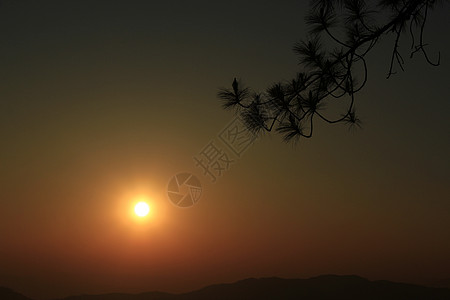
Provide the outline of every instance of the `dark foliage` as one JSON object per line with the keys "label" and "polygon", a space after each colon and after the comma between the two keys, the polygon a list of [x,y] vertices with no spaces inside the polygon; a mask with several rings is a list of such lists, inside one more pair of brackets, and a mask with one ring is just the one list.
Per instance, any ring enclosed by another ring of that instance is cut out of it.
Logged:
{"label": "dark foliage", "polygon": [[[394,36],[387,78],[396,73],[397,68],[403,70],[404,60],[399,50],[399,42],[407,34],[411,40],[410,57],[417,53],[422,53],[426,61],[433,66],[439,65],[440,55],[434,60],[429,57],[424,40],[424,30],[430,11],[443,1],[433,0],[382,0],[376,1],[354,0],[313,0],[310,5],[311,10],[306,17],[306,22],[310,29],[311,38],[296,44],[293,50],[299,58],[300,72],[290,81],[274,84],[262,93],[254,93],[235,79],[231,89],[221,89],[217,96],[223,101],[223,108],[236,108],[250,130],[256,133],[275,130],[284,136],[286,142],[296,141],[301,137],[312,138],[314,120],[319,119],[331,124],[340,123],[346,124],[351,128],[361,127],[361,121],[355,111],[355,94],[365,86],[367,79],[366,55],[384,36]],[[325,104],[330,101],[339,102],[343,110],[339,117],[333,118],[328,115]],[[331,47],[325,47],[322,41],[332,45]],[[358,82],[356,78],[357,74],[363,79]],[[385,20],[380,22],[374,20]]]}

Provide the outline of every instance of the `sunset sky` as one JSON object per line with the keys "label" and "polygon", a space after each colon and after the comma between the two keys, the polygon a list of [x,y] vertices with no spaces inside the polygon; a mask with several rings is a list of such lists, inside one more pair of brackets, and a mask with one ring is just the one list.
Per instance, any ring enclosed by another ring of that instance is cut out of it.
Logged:
{"label": "sunset sky", "polygon": [[[233,120],[233,112],[223,110],[216,96],[219,87],[229,87],[235,76],[257,90],[263,90],[272,83],[291,78],[300,68],[291,47],[308,33],[303,21],[309,1],[167,1],[71,0],[63,1],[1,0],[0,7],[0,284],[39,300],[88,293],[163,291],[182,292],[221,282],[230,282],[249,277],[272,277],[305,278],[323,274],[356,274],[373,280],[380,279],[426,284],[450,280],[450,129],[449,74],[450,56],[448,8],[433,11],[425,35],[432,59],[441,53],[441,66],[432,67],[419,55],[409,60],[409,43],[403,45],[407,69],[386,80],[392,44],[387,39],[368,56],[369,82],[357,96],[357,107],[363,122],[363,130],[349,131],[346,126],[318,123],[313,138],[294,145],[283,143],[280,137],[271,133],[258,139],[213,184],[192,159]],[[180,172],[194,173],[204,188],[199,202],[189,208],[178,208],[167,199],[168,180]],[[152,207],[149,215],[141,219],[133,214],[133,205],[143,199]]]}

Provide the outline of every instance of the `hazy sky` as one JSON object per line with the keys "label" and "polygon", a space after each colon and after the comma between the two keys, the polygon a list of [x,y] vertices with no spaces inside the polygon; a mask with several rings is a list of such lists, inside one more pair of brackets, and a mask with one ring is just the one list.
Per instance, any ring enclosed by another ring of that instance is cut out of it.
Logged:
{"label": "hazy sky", "polygon": [[[307,35],[304,20],[308,1],[108,1],[0,1],[0,284],[40,299],[84,293],[162,291],[176,292],[187,291],[214,283],[264,276],[309,277],[325,273],[356,274],[369,278],[424,283],[450,278],[450,154],[449,49],[449,19],[445,9],[433,12],[425,35],[432,58],[441,52],[441,67],[430,67],[421,56],[406,60],[406,71],[386,80],[391,43],[381,43],[369,57],[369,84],[356,98],[365,129],[351,133],[345,126],[317,124],[314,139],[302,141],[296,146],[283,143],[277,135],[266,135],[249,148],[215,183],[211,183],[192,159],[233,120],[232,112],[222,110],[216,95],[218,88],[229,85],[236,76],[257,90],[292,76],[298,71],[297,59],[291,50],[294,43]],[[205,188],[198,204],[182,210],[169,202],[166,191],[170,178],[181,171],[195,173]],[[142,197],[150,201],[151,216],[140,220],[131,214],[133,204]],[[402,47],[408,59],[409,43]]]}

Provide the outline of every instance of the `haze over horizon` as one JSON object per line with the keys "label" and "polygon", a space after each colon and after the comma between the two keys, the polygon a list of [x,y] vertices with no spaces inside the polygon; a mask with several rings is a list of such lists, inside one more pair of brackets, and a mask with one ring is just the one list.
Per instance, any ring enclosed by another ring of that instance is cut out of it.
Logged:
{"label": "haze over horizon", "polygon": [[[192,160],[210,141],[216,141],[235,115],[222,109],[216,95],[219,87],[229,87],[234,77],[261,91],[274,82],[291,78],[298,70],[298,60],[292,52],[293,44],[306,36],[305,15],[308,10],[308,1],[200,1],[156,3],[141,0],[125,1],[35,1],[0,1],[0,284],[36,299],[60,298],[68,295],[119,292],[134,293],[146,291],[186,292],[215,283],[230,282],[250,277],[308,278],[322,274],[355,274],[369,279],[428,284],[450,279],[450,162],[449,41],[449,19],[445,9],[432,11],[425,34],[431,56],[441,52],[441,66],[431,67],[419,56],[406,60],[406,70],[386,80],[392,44],[384,41],[368,57],[369,79],[366,87],[358,94],[358,106],[364,129],[350,132],[346,127],[318,123],[313,138],[293,145],[283,143],[278,135],[266,134],[241,154],[214,184]],[[166,196],[170,179],[181,172],[194,173],[204,189],[198,202],[191,208],[177,208]],[[150,215],[139,219],[132,213],[134,203],[143,199],[150,204]]]}

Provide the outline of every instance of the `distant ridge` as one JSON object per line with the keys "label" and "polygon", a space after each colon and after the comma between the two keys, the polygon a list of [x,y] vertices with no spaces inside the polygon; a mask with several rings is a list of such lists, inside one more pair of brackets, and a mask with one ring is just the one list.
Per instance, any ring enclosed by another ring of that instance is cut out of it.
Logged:
{"label": "distant ridge", "polygon": [[213,285],[190,293],[182,294],[175,298],[177,300],[198,300],[215,299],[219,300],[232,299],[240,300],[267,299],[299,300],[303,299],[308,300],[327,300],[331,299],[362,300],[368,299],[393,300],[450,300],[450,289],[438,288],[432,288],[410,284],[397,283],[386,281],[370,281],[364,278],[353,275],[346,276],[330,275],[324,275],[313,278],[303,279],[262,278],[258,279],[252,278],[239,281],[234,283]]}
{"label": "distant ridge", "polygon": [[70,296],[59,300],[168,300],[177,299],[177,295],[168,293],[158,292],[144,292],[146,293],[135,294],[115,293],[95,295],[88,295]]}
{"label": "distant ridge", "polygon": [[[341,276],[337,275],[323,275],[307,279],[259,278],[249,278],[232,283],[218,284],[211,285],[191,292],[180,294],[173,294],[158,292],[153,292],[137,294],[127,294],[117,293],[111,294],[71,296],[59,300],[245,300],[303,300],[335,300],[339,299],[356,300],[450,300],[450,288],[433,288],[416,285],[386,281],[373,281],[354,275]],[[0,300],[31,300],[26,297],[5,288],[0,288]]]}
{"label": "distant ridge", "polygon": [[31,299],[14,291],[11,289],[5,287],[1,287],[0,285],[0,299],[3,300],[31,300]]}

